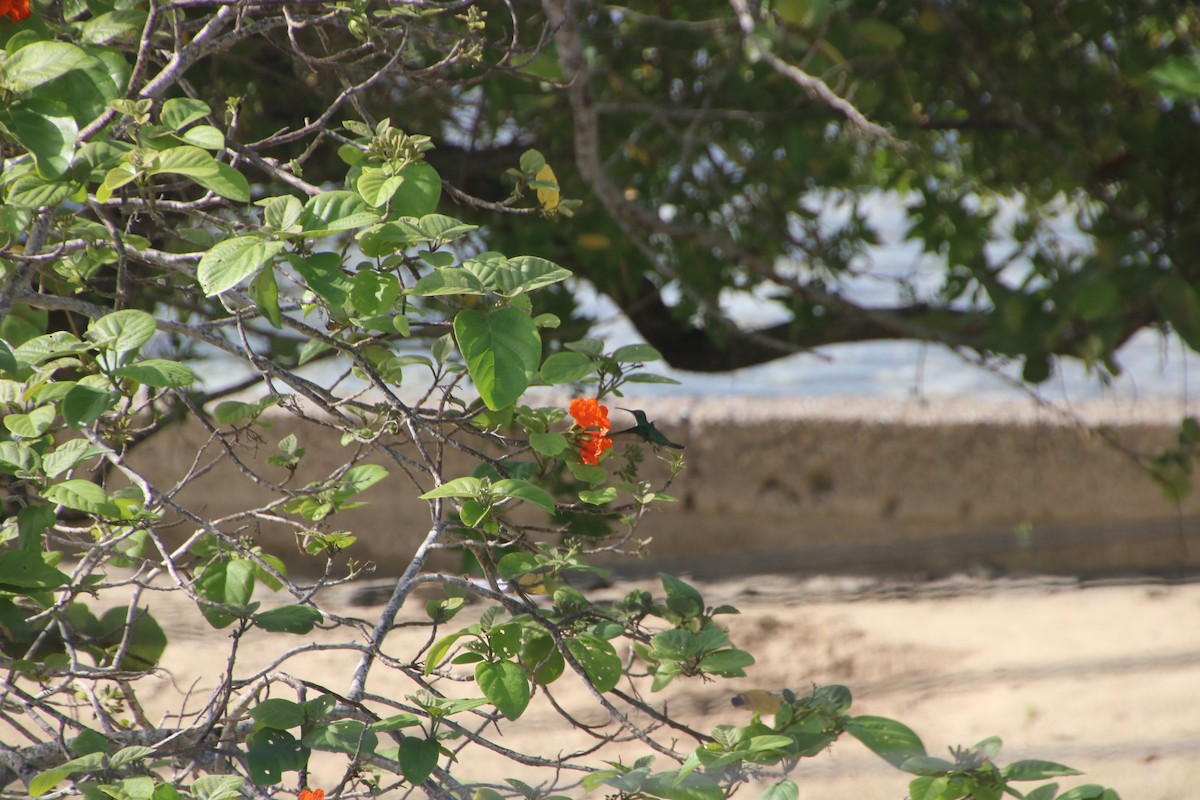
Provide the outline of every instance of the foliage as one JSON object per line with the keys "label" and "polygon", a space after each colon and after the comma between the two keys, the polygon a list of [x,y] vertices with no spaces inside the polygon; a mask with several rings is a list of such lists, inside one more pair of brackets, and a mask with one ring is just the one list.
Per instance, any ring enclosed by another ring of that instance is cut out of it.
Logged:
{"label": "foliage", "polygon": [[[797,796],[787,771],[847,733],[910,775],[913,798],[1023,796],[1012,783],[1075,774],[1057,763],[1022,761],[999,768],[995,739],[937,760],[902,723],[850,713],[851,692],[840,685],[781,692],[746,725],[702,733],[657,710],[649,695],[675,681],[742,677],[755,660],[716,621],[736,609],[709,607],[695,587],[664,574],[661,596],[638,590],[613,603],[597,603],[572,582],[596,552],[636,551],[646,506],[664,500],[685,462],[654,448],[664,477],[649,476],[638,445],[615,454],[602,401],[653,375],[641,370],[660,355],[647,344],[609,350],[601,340],[552,335],[569,269],[524,246],[476,211],[501,212],[529,231],[574,218],[585,233],[590,212],[557,181],[568,169],[527,147],[504,166],[512,189],[500,202],[472,196],[430,160],[439,143],[466,139],[429,119],[423,136],[371,115],[390,94],[457,93],[464,107],[492,91],[517,109],[538,93],[556,98],[544,75],[547,41],[469,4],[243,3],[72,0],[2,22],[0,133],[4,143],[0,316],[0,473],[7,496],[0,536],[0,701],[6,733],[0,749],[0,783],[26,796],[222,800],[245,795],[323,797],[305,785],[314,753],[336,758],[343,771],[331,798],[421,788],[430,796],[543,798],[581,785],[629,798],[722,798],[762,778],[772,799]],[[395,486],[412,487],[429,506],[430,530],[376,621],[343,618],[323,606],[321,590],[362,577],[366,567],[352,559],[358,533],[337,529],[340,514]],[[583,680],[613,722],[594,731],[598,751],[632,738],[669,763],[602,761],[602,753],[517,753],[503,749],[499,733],[560,680]],[[178,630],[157,620],[152,598],[163,591],[186,596],[199,623],[228,632],[227,666],[198,706],[185,692],[175,715],[155,724],[141,704]],[[281,437],[262,471],[243,458],[275,423],[292,418],[334,428],[342,435],[342,464],[308,480],[304,428]],[[138,446],[185,417],[204,427],[211,441],[179,458],[191,467],[173,484],[137,465]],[[237,513],[214,519],[184,493],[219,461],[232,462],[261,497]],[[537,787],[515,780],[466,787],[454,775],[473,747],[498,751],[544,776]],[[382,647],[416,586],[436,582],[451,591],[427,605],[426,644],[397,656]],[[298,580],[254,535],[265,525],[293,531],[320,578]],[[302,670],[302,655],[326,647],[357,653],[359,665],[343,686]],[[314,90],[303,96],[276,91],[250,68],[274,57]],[[248,675],[237,669],[247,639],[269,633],[279,651],[270,668]],[[424,570],[430,553],[454,547],[469,555],[478,580]],[[546,6],[560,61],[572,65],[573,29]],[[489,603],[476,622],[446,632],[469,591]],[[243,367],[249,379],[211,388],[213,355]],[[543,400],[544,386],[596,398],[571,407]],[[467,475],[449,471],[447,450],[468,454],[477,466]],[[741,42],[768,61],[770,25]],[[1116,797],[1110,790],[1080,786],[1059,798]],[[663,723],[692,744],[668,746],[655,732]],[[318,627],[343,637],[335,646],[306,641]],[[627,17],[610,13],[587,23],[620,29]],[[1058,787],[1048,783],[1027,796],[1052,800]],[[298,106],[275,127],[282,97]],[[534,94],[503,96],[515,80]],[[896,39],[881,22],[873,38]]]}

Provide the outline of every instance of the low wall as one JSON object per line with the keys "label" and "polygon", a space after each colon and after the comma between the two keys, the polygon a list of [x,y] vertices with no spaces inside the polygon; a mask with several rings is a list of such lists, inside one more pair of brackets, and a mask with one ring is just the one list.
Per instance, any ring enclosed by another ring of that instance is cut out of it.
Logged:
{"label": "low wall", "polygon": [[[1190,571],[1200,566],[1200,492],[1179,504],[1169,502],[1129,454],[1157,452],[1172,443],[1183,411],[1179,405],[1084,405],[1067,415],[1022,401],[983,404],[954,401],[815,399],[656,399],[640,403],[673,439],[686,443],[687,468],[670,491],[680,502],[656,505],[637,533],[653,539],[647,559],[611,561],[613,571],[630,576],[664,568],[703,576],[731,572],[829,572],[939,574],[961,570],[1086,574]],[[332,528],[349,530],[360,538],[351,555],[375,563],[381,576],[399,573],[430,526],[429,512],[409,478],[393,463],[391,477],[362,495],[369,505],[329,519]],[[333,430],[279,416],[256,447],[241,453],[248,463],[281,480],[286,471],[264,465],[279,439],[294,431],[309,450],[295,486],[347,457]],[[238,512],[264,499],[227,459],[195,481],[179,498],[211,520]],[[208,458],[219,453],[199,425],[192,422],[146,443],[134,458],[165,486],[191,466],[194,453],[209,441]],[[290,535],[265,525],[246,528],[302,573],[321,569],[322,563],[299,552]],[[1118,448],[1084,424],[1103,424]],[[466,474],[474,464],[459,458],[457,474]],[[446,553],[434,565],[450,566],[455,560]]]}

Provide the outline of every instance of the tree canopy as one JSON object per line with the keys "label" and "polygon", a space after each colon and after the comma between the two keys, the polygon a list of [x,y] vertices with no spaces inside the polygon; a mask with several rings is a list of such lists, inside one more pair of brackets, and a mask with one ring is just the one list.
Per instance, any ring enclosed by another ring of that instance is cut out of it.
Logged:
{"label": "tree canopy", "polygon": [[[848,735],[908,775],[912,798],[1117,799],[1110,789],[1045,783],[1024,795],[1012,784],[1078,775],[1071,767],[1031,758],[1000,766],[995,736],[937,758],[902,722],[854,713],[847,686],[773,687],[738,694],[750,722],[700,731],[654,696],[671,683],[743,677],[754,662],[698,590],[675,576],[600,603],[576,585],[597,553],[635,555],[648,544],[640,527],[686,466],[682,448],[636,409],[634,429],[613,432],[606,403],[634,384],[663,380],[646,366],[664,357],[684,369],[726,370],[829,342],[899,336],[1025,359],[1026,378],[1039,381],[1059,354],[1101,363],[1137,328],[1168,323],[1194,343],[1192,132],[1198,68],[1189,48],[1197,11],[1156,3],[1153,16],[1092,4],[663,3],[632,8],[570,1],[0,0],[0,277],[0,788],[15,795],[155,800],[404,795],[561,800],[561,792],[602,791],[630,800],[723,800],[757,781],[772,800],[796,800],[791,769]],[[421,501],[421,537],[375,620],[340,614],[323,592],[365,575],[345,513],[386,487]],[[895,305],[868,308],[845,285],[871,268],[872,227],[861,200],[874,194],[902,203],[911,234],[945,266],[932,290],[898,275]],[[164,688],[163,653],[187,624],[229,631],[223,667],[202,686]],[[592,335],[576,296],[580,278],[617,300],[647,341],[614,348]],[[583,745],[517,753],[501,737],[534,704],[584,738]],[[766,293],[790,316],[770,329],[740,331],[723,319],[729,293]],[[183,420],[203,436],[168,469],[142,465],[138,446]],[[581,684],[604,722],[591,724],[555,702],[560,679]],[[197,488],[218,466],[228,468],[233,511],[216,515]],[[499,755],[510,774],[460,777],[477,753]],[[309,574],[294,575],[263,533],[282,532]],[[1016,209],[1007,252],[991,247],[1001,206]],[[304,655],[337,652],[352,667],[314,674]],[[180,597],[186,620],[163,626],[154,597]],[[1062,216],[1082,230],[1087,246],[1066,247],[1054,234]],[[232,386],[207,361],[218,354],[251,376]],[[313,459],[313,425],[330,430],[339,444]],[[324,752],[327,787],[310,786],[310,756]],[[431,553],[458,553],[464,569],[434,572]],[[423,583],[439,595],[401,620]],[[1181,449],[1200,443],[1200,424],[1182,428]],[[1184,449],[1166,466],[1187,473]],[[535,386],[575,398],[550,402]],[[271,662],[247,667],[247,648]]]}

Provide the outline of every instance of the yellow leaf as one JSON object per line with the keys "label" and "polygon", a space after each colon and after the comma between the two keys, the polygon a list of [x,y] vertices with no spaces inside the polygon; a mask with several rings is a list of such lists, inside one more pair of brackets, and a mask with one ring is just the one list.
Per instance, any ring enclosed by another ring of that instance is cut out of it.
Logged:
{"label": "yellow leaf", "polygon": [[557,179],[551,167],[547,164],[542,167],[536,175],[536,180],[554,183],[556,187],[552,189],[538,187],[536,191],[538,199],[545,211],[552,214],[557,211],[560,200],[560,193],[557,187]]}

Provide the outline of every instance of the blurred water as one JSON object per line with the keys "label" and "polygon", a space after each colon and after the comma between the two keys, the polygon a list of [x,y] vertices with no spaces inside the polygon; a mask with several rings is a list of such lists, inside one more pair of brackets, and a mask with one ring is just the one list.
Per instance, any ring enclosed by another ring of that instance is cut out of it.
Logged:
{"label": "blurred water", "polygon": [[[885,341],[831,346],[730,373],[715,375],[660,368],[653,370],[679,381],[679,386],[638,385],[637,393],[658,394],[784,396],[955,397],[962,396],[995,398],[1024,396],[1030,389],[1019,382],[1021,364],[994,364],[984,368],[941,346],[899,341]],[[1115,378],[1093,374],[1073,359],[1060,362],[1053,377],[1036,391],[1047,400],[1114,399],[1189,399],[1189,375],[1200,376],[1200,357],[1176,339],[1147,329],[1134,336],[1117,354],[1123,373]],[[940,261],[923,254],[919,242],[905,239],[904,201],[896,196],[876,194],[859,199],[881,242],[853,265],[858,275],[844,282],[848,296],[862,303],[885,305],[900,302],[901,288],[918,299],[930,297],[940,284],[943,269]],[[728,298],[723,311],[743,328],[763,327],[785,319],[787,315],[764,300],[742,296]],[[1055,246],[1067,251],[1086,252],[1091,244],[1076,223],[1077,209],[1065,205],[1052,220],[1050,235]],[[591,293],[588,299],[603,320],[601,334],[616,345],[639,341],[637,333],[610,302]],[[1008,233],[1021,212],[1018,202],[998,203],[990,255],[997,262],[1014,250]],[[823,223],[832,230],[850,214],[847,206],[824,204],[821,213]],[[1017,258],[1002,275],[1013,282],[1024,279],[1026,265]]]}

